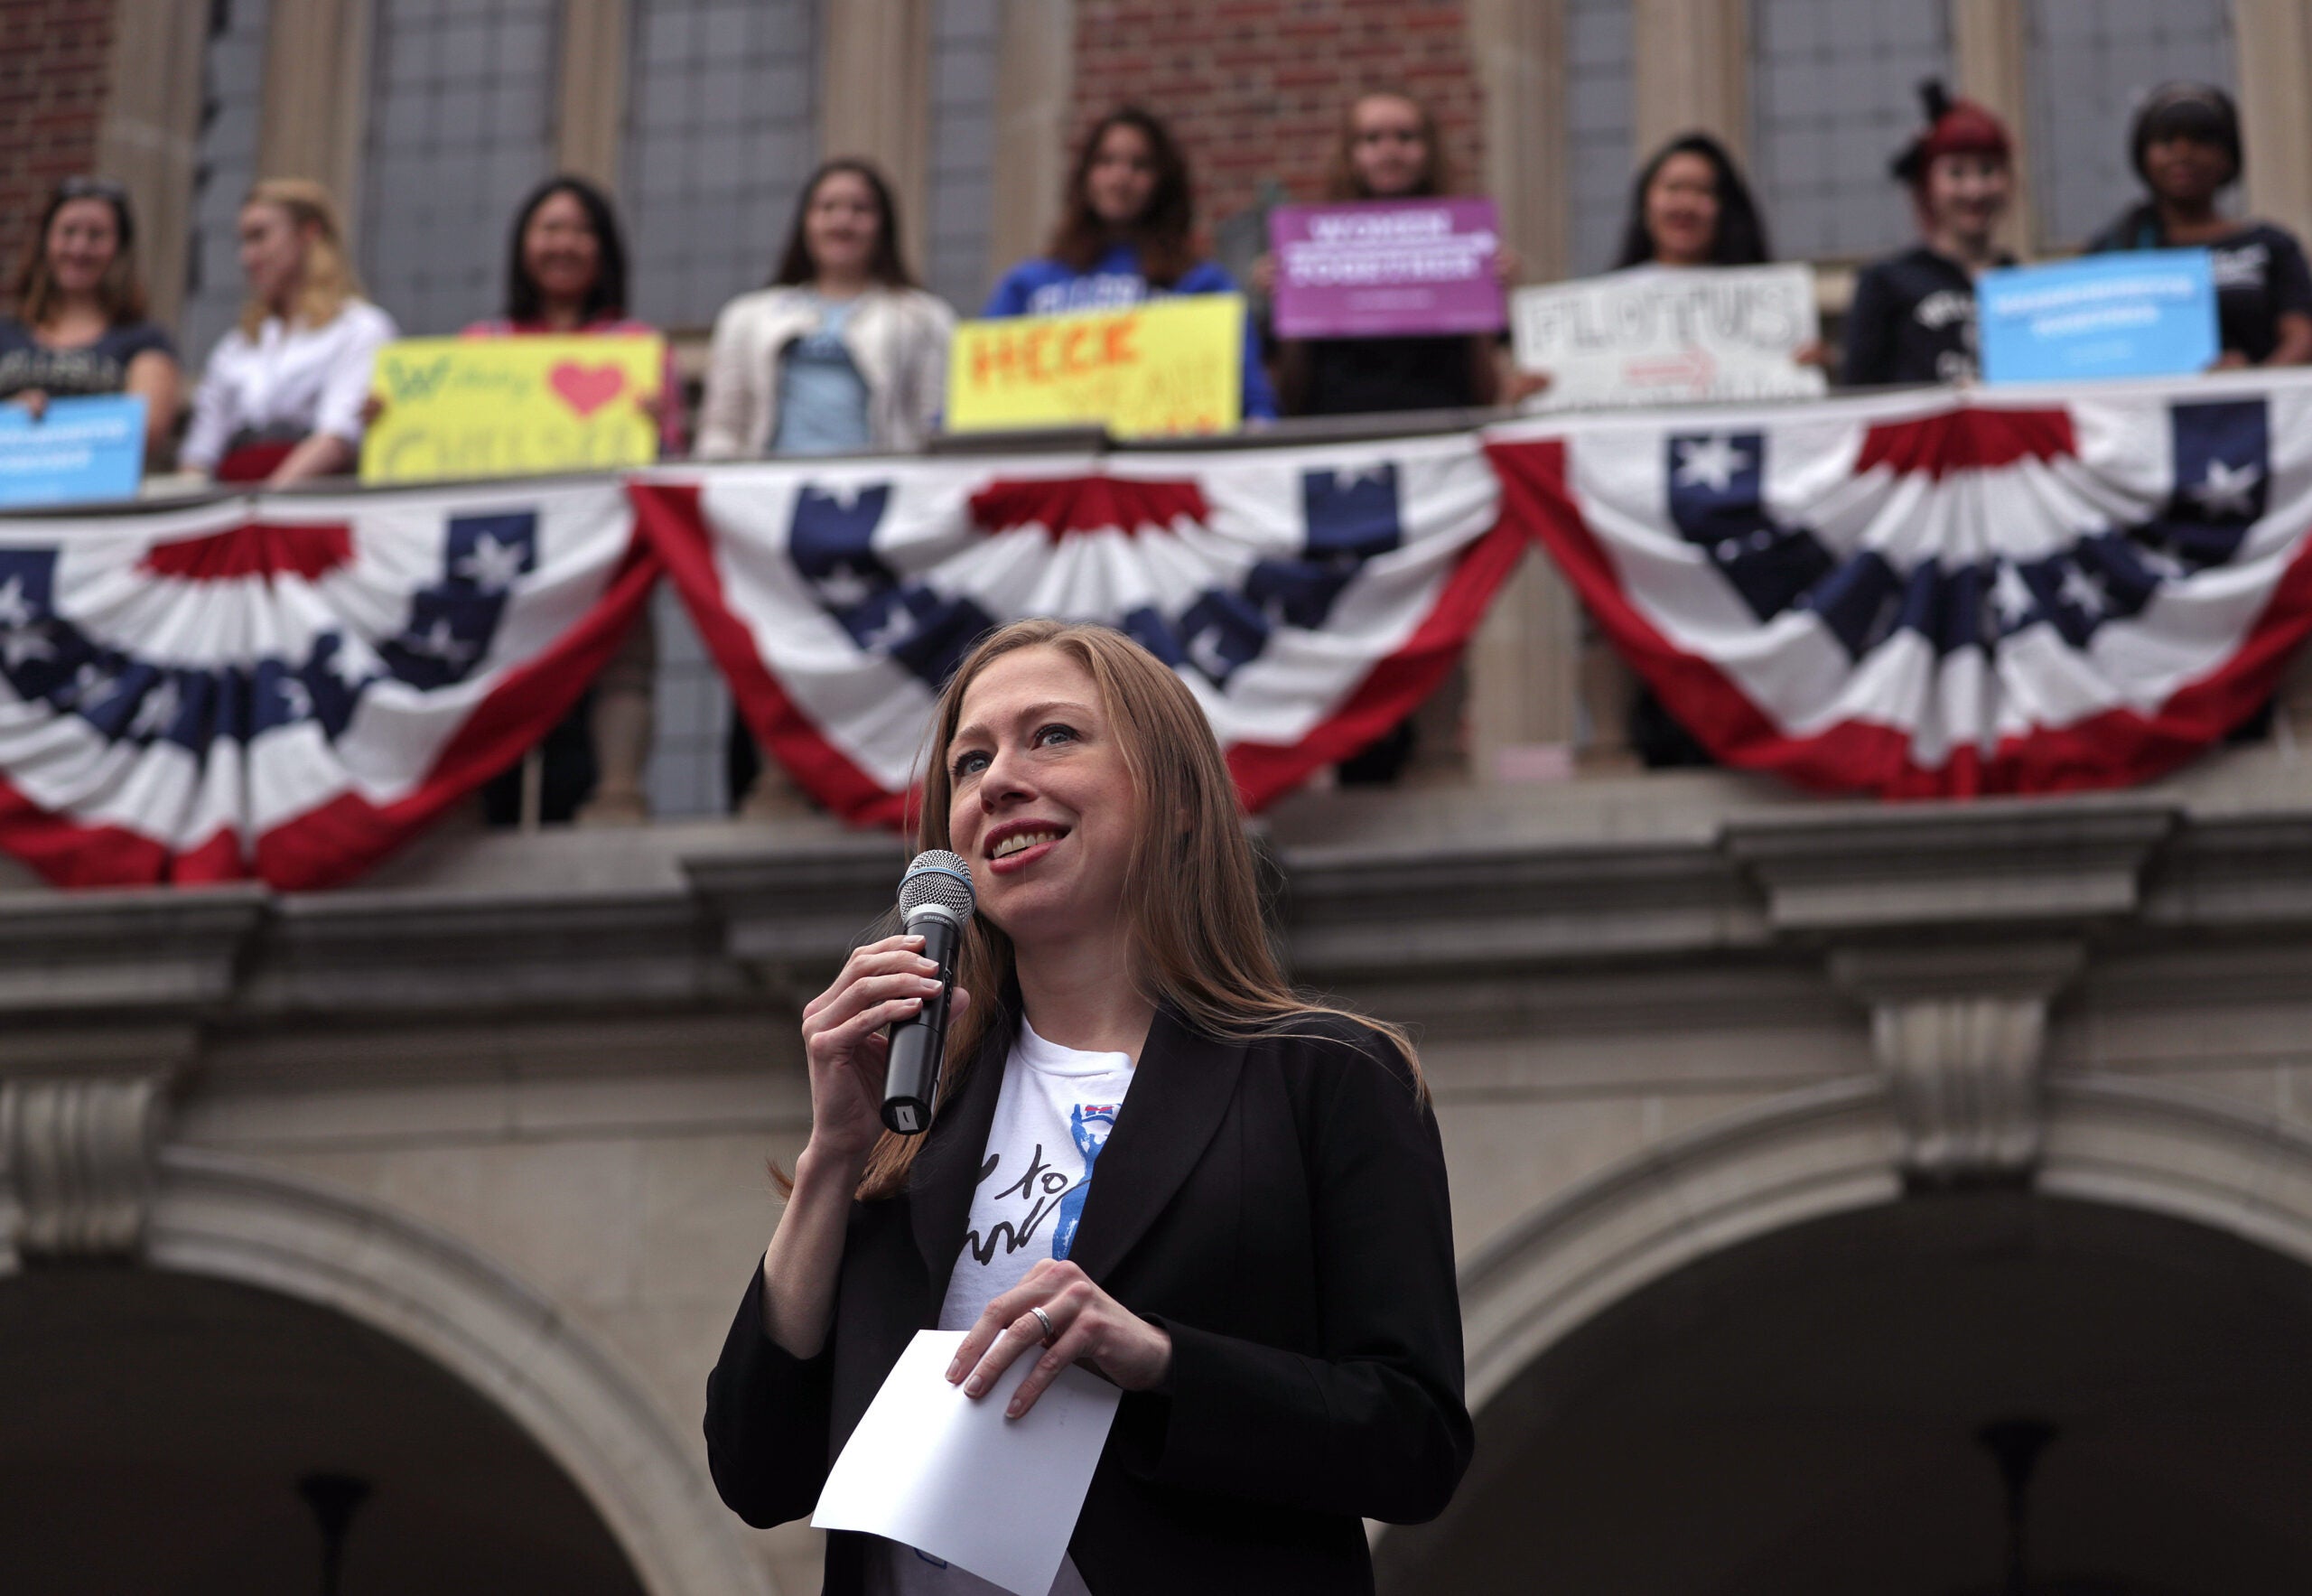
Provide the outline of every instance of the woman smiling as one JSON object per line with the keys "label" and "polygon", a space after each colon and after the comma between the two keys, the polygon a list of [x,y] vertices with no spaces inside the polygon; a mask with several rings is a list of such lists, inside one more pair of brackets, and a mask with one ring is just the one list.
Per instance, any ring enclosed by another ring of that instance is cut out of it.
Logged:
{"label": "woman smiling", "polygon": [[[723,1498],[753,1525],[807,1515],[832,1462],[902,1349],[925,1326],[967,1332],[948,1377],[980,1400],[1016,1359],[1034,1360],[1006,1407],[1023,1414],[1072,1362],[1125,1392],[1054,1591],[1370,1591],[1373,1579],[1361,1518],[1423,1521],[1443,1509],[1470,1457],[1443,1156],[1414,1054],[1395,1029],[1302,1002],[1286,987],[1271,954],[1235,792],[1207,721],[1183,682],[1136,643],[1105,628],[1024,621],[991,635],[960,667],[938,702],[918,841],[968,861],[979,907],[962,949],[939,1115],[919,1139],[881,1131],[884,1031],[937,987],[916,938],[892,936],[860,947],[803,1015],[814,1123],[783,1212],[708,1385],[709,1459]],[[828,1592],[984,1593],[984,1582],[890,1542],[837,1533],[827,1543]]]}
{"label": "woman smiling", "polygon": [[146,402],[146,453],[158,455],[173,429],[180,406],[181,375],[172,343],[164,331],[145,318],[145,297],[135,265],[134,217],[124,187],[103,180],[73,177],[52,191],[14,290],[19,316],[0,318],[0,397],[39,415],[50,399],[127,393]]}

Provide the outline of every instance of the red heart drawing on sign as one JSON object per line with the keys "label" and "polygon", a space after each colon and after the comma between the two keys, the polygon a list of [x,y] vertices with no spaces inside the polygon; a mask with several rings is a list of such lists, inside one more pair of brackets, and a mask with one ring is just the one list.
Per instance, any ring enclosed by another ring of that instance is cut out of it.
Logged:
{"label": "red heart drawing on sign", "polygon": [[560,361],[548,373],[548,386],[583,418],[616,398],[626,388],[626,374],[614,365],[583,367],[573,361]]}

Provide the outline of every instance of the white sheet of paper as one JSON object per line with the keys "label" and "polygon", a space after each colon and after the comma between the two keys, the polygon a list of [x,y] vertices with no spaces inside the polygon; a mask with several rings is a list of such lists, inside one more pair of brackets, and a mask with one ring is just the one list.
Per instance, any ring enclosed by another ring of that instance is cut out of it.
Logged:
{"label": "white sheet of paper", "polygon": [[869,1532],[938,1557],[1021,1596],[1047,1596],[1058,1572],[1122,1393],[1080,1367],[1064,1369],[1028,1414],[1014,1421],[1004,1416],[1010,1395],[1035,1363],[1028,1353],[1014,1360],[986,1395],[974,1401],[944,1377],[965,1331],[921,1330],[901,1355],[834,1465],[812,1517],[815,1527]]}

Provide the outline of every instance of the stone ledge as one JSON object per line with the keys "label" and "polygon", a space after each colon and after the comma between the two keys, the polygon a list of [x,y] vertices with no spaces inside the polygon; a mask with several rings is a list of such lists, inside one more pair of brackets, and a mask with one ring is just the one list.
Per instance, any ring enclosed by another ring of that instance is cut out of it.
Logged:
{"label": "stone ledge", "polygon": [[[2312,944],[2312,814],[2233,806],[2202,817],[2170,794],[1913,807],[1792,802],[1713,814],[1707,802],[1582,833],[1488,832],[1499,802],[1424,810],[1422,794],[1390,794],[1328,814],[1328,828],[1266,827],[1282,943],[1295,978],[1319,986],[1410,994],[1458,1034],[1511,1033],[1540,1014],[1580,1029],[1802,1022],[1833,1003],[1825,948],[1922,948],[2064,939],[2089,948],[2089,970],[2225,946]],[[887,909],[906,854],[898,838],[825,827],[700,826],[670,834],[597,832],[518,841],[519,869],[467,860],[454,880],[280,898],[258,889],[0,895],[1,1011],[19,1023],[0,1073],[23,1073],[76,1058],[122,1059],[114,1039],[138,1026],[186,1027],[195,1053],[215,1055],[243,1037],[294,1034],[302,1058],[325,1026],[351,1021],[364,1036],[418,1022],[548,1031],[594,1015],[647,1016],[790,1010]],[[1407,827],[1393,817],[1427,812],[1434,826]],[[1722,781],[1687,794],[1714,799]]]}

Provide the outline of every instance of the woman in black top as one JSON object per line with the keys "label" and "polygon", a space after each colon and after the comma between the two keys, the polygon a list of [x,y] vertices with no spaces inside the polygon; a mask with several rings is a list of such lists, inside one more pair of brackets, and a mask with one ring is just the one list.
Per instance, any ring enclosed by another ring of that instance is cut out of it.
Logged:
{"label": "woman in black top", "polygon": [[1922,87],[1929,125],[1892,163],[1892,173],[1910,187],[1924,240],[1913,248],[1875,263],[1859,275],[1848,320],[1843,380],[1850,385],[1953,383],[1972,379],[1979,369],[1974,278],[1982,270],[2012,263],[1997,247],[1993,238],[2012,198],[2011,142],[2000,119],[1970,100],[1951,100],[1938,81]]}
{"label": "woman in black top", "polygon": [[1748,185],[1723,145],[1707,133],[1691,132],[1672,139],[1653,155],[1636,178],[1615,270],[1644,266],[1742,266],[1767,264],[1772,257],[1764,221]]}
{"label": "woman in black top", "polygon": [[[928,1134],[899,1138],[879,1126],[888,1027],[938,987],[914,937],[863,945],[803,1015],[813,1122],[789,1192],[707,1386],[706,1453],[720,1494],[749,1523],[763,1526],[810,1514],[835,1457],[918,1330],[965,1331],[947,1378],[987,1402],[1008,1365],[1031,1366],[1003,1411],[1024,1413],[1071,1362],[1123,1391],[1053,1591],[1088,1596],[1370,1595],[1373,1577],[1363,1519],[1423,1521],[1445,1507],[1471,1455],[1446,1175],[1438,1133],[1412,1048],[1394,1028],[1302,1003],[1283,985],[1263,926],[1258,886],[1233,786],[1208,723],[1181,679],[1132,639],[1105,628],[1030,620],[993,633],[958,668],[935,709],[918,843],[963,856],[977,896],[961,951],[938,1107]],[[840,1531],[827,1536],[827,1596],[989,1596],[986,1582],[886,1540]]]}
{"label": "woman in black top", "polygon": [[2229,219],[2217,210],[2218,194],[2242,175],[2242,150],[2236,107],[2229,96],[2214,86],[2172,82],[2154,91],[2135,118],[2130,137],[2133,165],[2150,193],[2090,243],[2090,252],[2202,247],[2212,256],[2218,311],[2222,367],[2282,366],[2312,362],[2312,269],[2294,236],[2265,221]]}
{"label": "woman in black top", "polygon": [[[1690,132],[1670,140],[1641,168],[1634,182],[1616,270],[1767,265],[1773,259],[1767,228],[1748,186],[1724,145],[1708,133]],[[1631,749],[1648,769],[1704,767],[1715,762],[1698,739],[1673,717],[1650,687],[1640,684],[1632,697],[1626,731]],[[1544,374],[1527,373],[1524,383],[1531,388],[1546,385]],[[1818,345],[1799,354],[1801,360],[1820,360]]]}
{"label": "woman in black top", "polygon": [[[1622,237],[1611,270],[1760,266],[1772,261],[1765,224],[1749,188],[1723,145],[1711,135],[1697,131],[1677,135],[1655,153],[1635,177]],[[1522,369],[1513,373],[1506,385],[1506,398],[1515,402],[1549,388],[1552,378],[1545,371]],[[1819,359],[1818,350],[1812,347],[1796,356],[1803,362]]]}
{"label": "woman in black top", "polygon": [[[1498,387],[1493,340],[1468,335],[1334,338],[1279,341],[1280,406],[1286,415],[1354,415],[1480,406],[1494,404]],[[1400,92],[1363,95],[1348,108],[1326,198],[1335,202],[1432,198],[1451,192],[1450,173],[1434,118],[1426,107]]]}
{"label": "woman in black top", "polygon": [[147,455],[155,455],[172,433],[180,406],[181,373],[172,341],[163,329],[146,319],[144,294],[135,263],[134,219],[126,189],[104,179],[71,178],[52,190],[14,287],[16,315],[0,318],[0,397],[41,414],[50,399],[127,393],[145,399]]}

